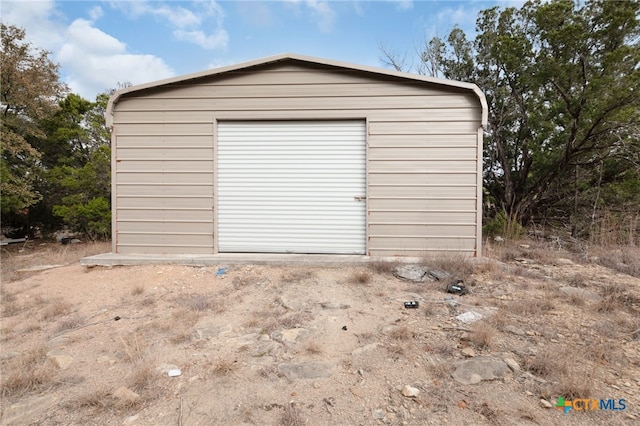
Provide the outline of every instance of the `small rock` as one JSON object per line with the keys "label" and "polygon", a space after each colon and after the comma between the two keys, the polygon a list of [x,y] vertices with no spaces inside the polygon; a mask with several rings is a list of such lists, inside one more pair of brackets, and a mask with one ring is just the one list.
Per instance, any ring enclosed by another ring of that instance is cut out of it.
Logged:
{"label": "small rock", "polygon": [[60,350],[55,349],[47,352],[47,357],[51,359],[60,369],[64,370],[68,369],[73,362],[74,358],[67,353]]}
{"label": "small rock", "polygon": [[535,395],[533,393],[529,391],[525,391],[525,393],[527,396],[531,396]]}
{"label": "small rock", "polygon": [[553,262],[557,265],[563,265],[567,266],[574,265],[574,262],[569,259],[565,258],[556,258]]}
{"label": "small rock", "polygon": [[334,366],[331,364],[319,362],[305,362],[307,363],[293,364],[282,363],[278,366],[278,370],[290,380],[301,379],[328,378],[332,376],[334,371]]}
{"label": "small rock", "polygon": [[503,358],[503,360],[513,372],[518,372],[520,371],[520,367],[517,361],[516,362],[513,358],[507,357]]}
{"label": "small rock", "polygon": [[402,265],[395,268],[392,272],[395,277],[406,280],[413,282],[422,283],[429,281],[433,281],[428,274],[428,269],[424,267],[416,265]]}
{"label": "small rock", "polygon": [[375,409],[373,410],[372,411],[372,417],[375,419],[383,419],[385,415],[385,414],[384,410],[380,409]]}
{"label": "small rock", "polygon": [[502,378],[510,369],[506,363],[502,359],[491,356],[480,356],[454,363],[455,369],[451,375],[457,382],[464,384],[476,384],[484,380],[493,380]]}
{"label": "small rock", "polygon": [[464,356],[469,358],[475,356],[475,352],[472,348],[468,347],[464,347],[461,352]]}
{"label": "small rock", "polygon": [[113,393],[113,397],[121,401],[126,402],[133,402],[137,401],[140,397],[138,394],[127,388],[123,386],[117,389]]}
{"label": "small rock", "polygon": [[520,244],[519,247],[523,249],[529,249],[530,247],[530,245],[526,244]]}
{"label": "small rock", "polygon": [[405,385],[402,390],[402,392],[403,396],[408,397],[416,397],[420,394],[420,390],[409,385]]}
{"label": "small rock", "polygon": [[271,334],[271,338],[277,342],[286,343],[291,343],[295,342],[305,336],[309,332],[303,328],[293,328],[289,329],[280,331],[276,331]]}
{"label": "small rock", "polygon": [[540,401],[541,405],[545,408],[553,408],[553,404],[552,404],[548,401],[544,399],[540,399]]}
{"label": "small rock", "polygon": [[139,415],[135,414],[137,415],[130,416],[125,419],[122,424],[124,426],[132,425],[133,424],[139,419]]}
{"label": "small rock", "polygon": [[352,394],[358,397],[362,398],[364,395],[362,388],[358,387],[351,387],[350,390]]}
{"label": "small rock", "polygon": [[482,314],[473,311],[470,311],[463,313],[455,317],[457,320],[462,322],[466,324],[471,324],[483,318]]}

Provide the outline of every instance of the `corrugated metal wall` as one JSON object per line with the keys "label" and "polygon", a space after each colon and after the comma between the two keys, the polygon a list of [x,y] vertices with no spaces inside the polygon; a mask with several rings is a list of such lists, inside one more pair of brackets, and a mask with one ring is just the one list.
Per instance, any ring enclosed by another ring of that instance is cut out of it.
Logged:
{"label": "corrugated metal wall", "polygon": [[365,213],[366,209],[365,154],[365,121],[230,121],[218,123],[217,166],[217,206],[218,252],[330,253],[337,254],[366,254]]}
{"label": "corrugated metal wall", "polygon": [[429,252],[457,251],[473,255],[479,240],[480,174],[478,139],[482,110],[477,97],[471,91],[382,75],[292,61],[260,66],[160,88],[124,94],[114,108],[115,167],[114,171],[116,250],[120,253],[213,253],[215,235],[213,186],[215,138],[214,127],[219,120],[317,120],[356,119],[367,120],[367,253],[373,255],[423,255]]}

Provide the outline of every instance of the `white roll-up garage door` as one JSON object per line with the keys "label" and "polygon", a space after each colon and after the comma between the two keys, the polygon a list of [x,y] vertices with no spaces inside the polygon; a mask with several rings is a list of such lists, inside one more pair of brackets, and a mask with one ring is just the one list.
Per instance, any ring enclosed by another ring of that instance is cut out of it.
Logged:
{"label": "white roll-up garage door", "polygon": [[219,252],[309,253],[364,254],[366,245],[365,216],[365,121],[252,121],[248,122],[222,122],[218,123],[217,158],[217,223]]}

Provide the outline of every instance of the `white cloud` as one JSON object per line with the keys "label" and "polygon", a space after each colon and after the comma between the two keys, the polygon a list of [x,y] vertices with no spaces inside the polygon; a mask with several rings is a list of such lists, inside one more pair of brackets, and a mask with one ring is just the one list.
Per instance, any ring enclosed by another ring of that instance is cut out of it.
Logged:
{"label": "white cloud", "polygon": [[65,34],[65,42],[56,56],[67,72],[67,83],[73,92],[93,101],[97,93],[116,87],[118,83],[130,82],[136,84],[167,78],[174,75],[173,70],[160,58],[150,55],[128,54],[126,45],[113,37],[92,26],[92,22],[82,19],[77,19],[70,25]]}
{"label": "white cloud", "polygon": [[91,21],[95,21],[99,19],[103,16],[103,9],[99,6],[95,6],[89,10],[89,16],[91,20]]}
{"label": "white cloud", "polygon": [[224,48],[228,45],[229,39],[227,32],[223,29],[218,29],[208,36],[203,32],[198,30],[194,31],[176,30],[172,33],[177,39],[190,42],[199,46],[205,49],[219,49]]}
{"label": "white cloud", "polygon": [[411,0],[393,0],[396,4],[397,9],[402,11],[409,10],[413,9],[413,1]]}
{"label": "white cloud", "polygon": [[323,32],[330,32],[336,19],[336,13],[331,7],[328,1],[322,0],[307,0],[305,3],[307,7],[311,9],[318,20],[317,23],[319,29]]}
{"label": "white cloud", "polygon": [[14,25],[25,29],[27,41],[31,42],[36,47],[52,51],[55,51],[63,41],[64,26],[61,15],[56,11],[54,0],[44,0],[36,2],[22,1],[6,1],[2,0],[2,22],[9,25]]}
{"label": "white cloud", "polygon": [[[172,29],[172,33],[176,39],[192,43],[205,49],[223,49],[227,47],[229,40],[229,36],[223,26],[224,14],[219,4],[214,0],[194,2],[195,9],[191,10],[181,6],[172,6],[158,2],[140,1],[119,1],[109,3],[115,8],[121,11],[131,19],[136,19],[142,16],[148,15],[165,22]],[[214,27],[210,32],[205,31],[203,27]]]}

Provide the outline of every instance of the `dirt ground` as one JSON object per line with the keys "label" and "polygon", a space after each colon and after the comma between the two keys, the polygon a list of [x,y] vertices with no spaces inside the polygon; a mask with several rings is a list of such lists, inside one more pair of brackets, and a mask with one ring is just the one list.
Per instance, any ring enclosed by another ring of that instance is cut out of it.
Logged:
{"label": "dirt ground", "polygon": [[[23,251],[3,249],[3,268],[0,355],[3,425],[76,425],[372,425],[514,425],[616,425],[640,423],[640,278],[632,277],[640,267],[640,251],[622,249],[609,268],[573,253],[529,241],[489,248],[490,261],[475,263],[458,257],[425,259],[425,265],[462,278],[470,293],[465,295],[446,293],[447,280],[414,284],[392,275],[393,264],[375,262],[370,265],[335,267],[285,267],[223,264],[212,267],[161,265],[85,269],[76,262],[36,272],[6,271],[10,264],[29,266],[57,263],[39,255],[37,247]],[[490,379],[463,383],[454,377],[473,359],[509,365]],[[555,407],[560,396],[566,399],[614,400],[615,410],[578,410],[583,404],[566,413]],[[468,324],[455,317],[468,312],[477,313],[478,321]],[[419,301],[418,309],[406,309],[405,301]]]}

